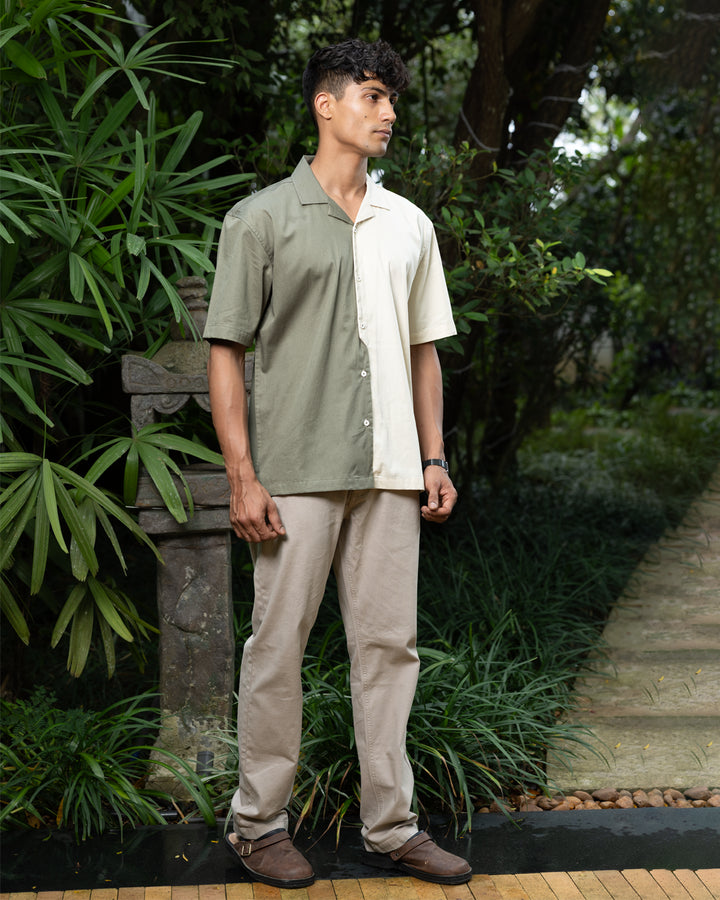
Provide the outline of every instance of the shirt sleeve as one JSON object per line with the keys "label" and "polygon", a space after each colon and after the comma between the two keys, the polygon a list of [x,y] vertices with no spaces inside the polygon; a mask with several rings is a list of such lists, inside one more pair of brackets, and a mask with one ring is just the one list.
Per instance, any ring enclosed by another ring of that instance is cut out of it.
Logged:
{"label": "shirt sleeve", "polygon": [[267,247],[267,241],[263,241],[258,231],[233,212],[229,212],[224,220],[219,242],[215,277],[203,337],[208,340],[219,339],[236,342],[245,346],[252,344],[270,298],[272,283],[272,260]]}
{"label": "shirt sleeve", "polygon": [[433,341],[456,334],[453,314],[437,240],[433,226],[429,219],[423,215],[423,224],[425,231],[425,242],[424,251],[413,280],[408,300],[410,344],[418,344]]}

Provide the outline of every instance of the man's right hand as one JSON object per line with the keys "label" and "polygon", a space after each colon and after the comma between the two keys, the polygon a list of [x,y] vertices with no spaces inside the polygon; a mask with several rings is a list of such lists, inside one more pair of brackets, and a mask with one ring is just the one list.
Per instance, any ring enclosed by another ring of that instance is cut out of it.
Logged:
{"label": "man's right hand", "polygon": [[230,521],[236,536],[254,544],[284,536],[286,532],[281,520],[277,506],[269,493],[257,479],[243,481],[236,485],[231,485],[230,510]]}
{"label": "man's right hand", "polygon": [[248,411],[245,384],[245,346],[227,341],[211,341],[208,365],[208,384],[213,421],[225,462],[230,491],[230,522],[238,537],[253,544],[283,536],[285,531],[275,502],[256,476],[251,457],[248,430]]}

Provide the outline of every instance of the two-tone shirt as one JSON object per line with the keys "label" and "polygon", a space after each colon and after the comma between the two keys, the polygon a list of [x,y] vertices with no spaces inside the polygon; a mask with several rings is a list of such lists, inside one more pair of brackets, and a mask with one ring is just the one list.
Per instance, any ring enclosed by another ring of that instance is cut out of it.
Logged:
{"label": "two-tone shirt", "polygon": [[421,490],[424,484],[413,407],[410,347],[456,333],[436,238],[430,219],[412,203],[367,178],[367,190],[355,222],[324,192],[305,158],[290,177],[239,201],[225,217],[219,243],[217,265],[204,337],[254,345],[255,363],[249,410],[249,432],[256,475],[272,495],[355,489]]}

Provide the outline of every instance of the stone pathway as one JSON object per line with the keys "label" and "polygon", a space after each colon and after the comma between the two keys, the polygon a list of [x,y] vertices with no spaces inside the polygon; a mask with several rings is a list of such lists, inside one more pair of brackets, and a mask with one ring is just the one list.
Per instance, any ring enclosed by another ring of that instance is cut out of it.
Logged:
{"label": "stone pathway", "polygon": [[588,741],[602,756],[584,750],[571,762],[572,770],[548,759],[548,781],[564,793],[610,787],[630,789],[720,787],[720,468],[706,490],[691,506],[681,527],[669,533],[648,552],[625,593],[611,613],[603,635],[608,654],[595,662],[594,671],[577,683],[579,706],[573,718],[593,731]]}

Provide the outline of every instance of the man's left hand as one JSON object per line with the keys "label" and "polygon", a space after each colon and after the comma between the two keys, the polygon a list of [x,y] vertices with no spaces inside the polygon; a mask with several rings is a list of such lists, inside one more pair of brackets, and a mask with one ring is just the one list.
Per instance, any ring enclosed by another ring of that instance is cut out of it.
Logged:
{"label": "man's left hand", "polygon": [[421,507],[421,514],[424,520],[440,524],[448,520],[457,500],[457,492],[447,472],[441,466],[428,466],[424,471],[424,482],[428,497],[428,503]]}

